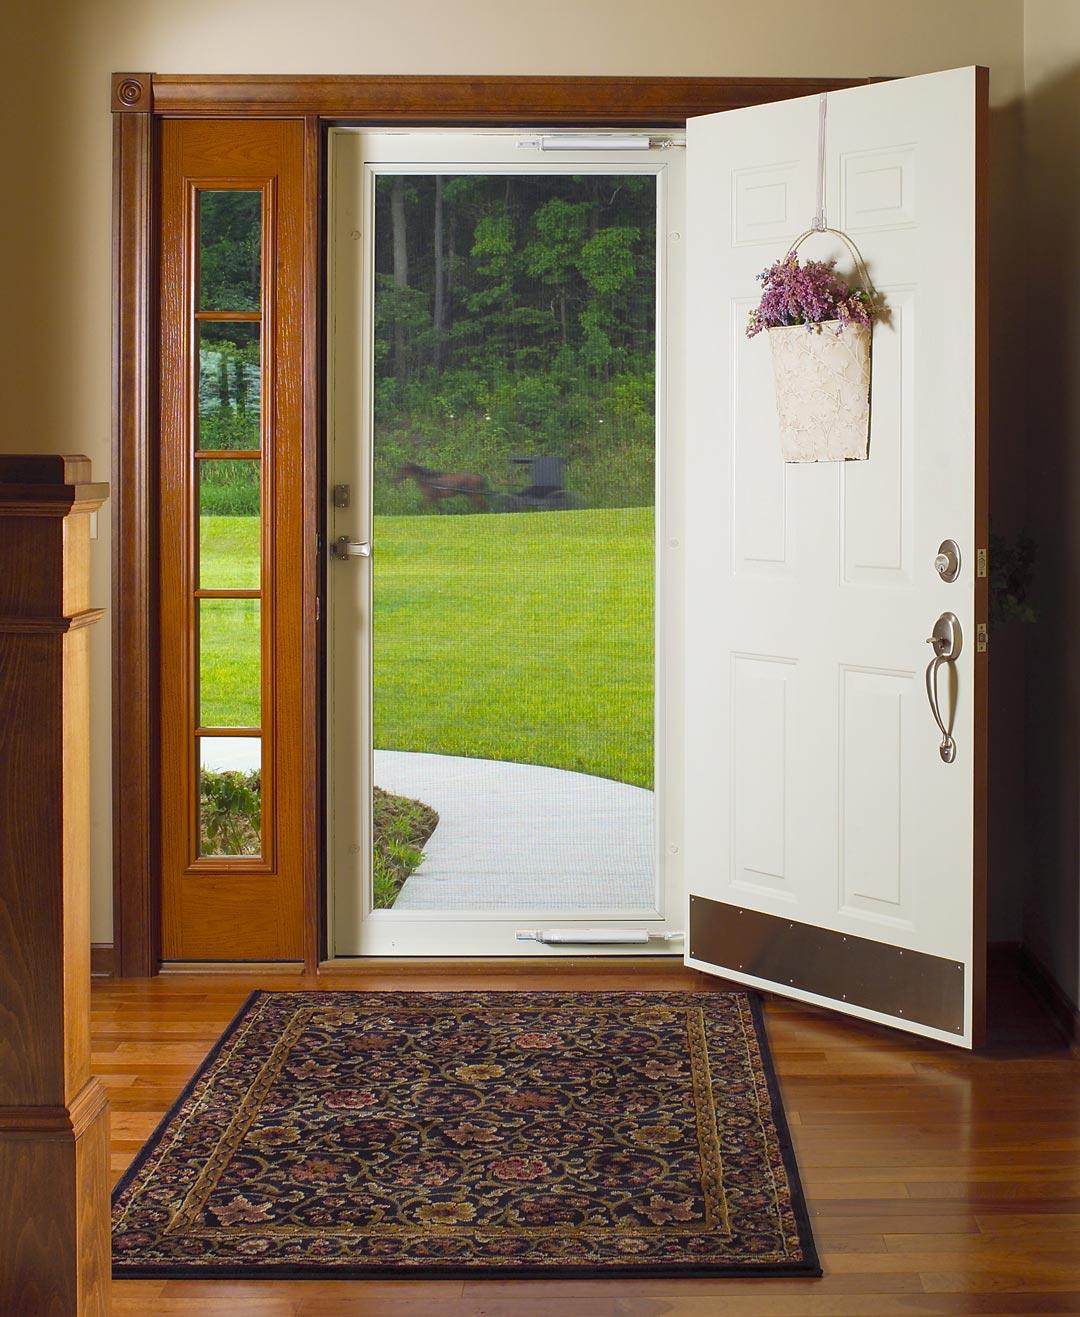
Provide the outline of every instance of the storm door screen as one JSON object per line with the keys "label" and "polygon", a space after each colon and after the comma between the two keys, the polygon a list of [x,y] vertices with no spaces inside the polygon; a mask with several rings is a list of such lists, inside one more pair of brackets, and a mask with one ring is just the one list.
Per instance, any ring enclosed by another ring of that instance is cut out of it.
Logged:
{"label": "storm door screen", "polygon": [[655,903],[653,847],[656,180],[653,175],[383,175],[375,180],[372,519],[373,906],[403,910],[646,910]]}
{"label": "storm door screen", "polygon": [[328,447],[330,852],[333,942],[338,954],[528,954],[521,929],[620,924],[661,936],[683,919],[678,852],[681,710],[680,667],[663,659],[682,624],[681,529],[683,151],[564,147],[550,155],[527,130],[379,132],[342,128],[332,133],[330,181]]}

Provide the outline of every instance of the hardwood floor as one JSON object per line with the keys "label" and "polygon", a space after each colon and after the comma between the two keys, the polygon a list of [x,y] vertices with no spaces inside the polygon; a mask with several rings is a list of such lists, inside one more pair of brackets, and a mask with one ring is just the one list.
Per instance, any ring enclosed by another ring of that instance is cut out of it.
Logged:
{"label": "hardwood floor", "polygon": [[[119,1314],[257,1314],[261,1317],[628,1317],[709,1317],[726,1314],[780,1317],[910,1314],[1080,1314],[1080,1057],[1072,1054],[1012,976],[997,983],[991,997],[991,1047],[974,1056],[776,1000],[767,1005],[768,1028],[825,1271],[823,1280],[631,1280],[372,1282],[123,1281],[114,1284],[114,1311]],[[93,1068],[107,1085],[112,1105],[112,1171],[119,1176],[253,987],[271,988],[666,987],[713,991],[717,982],[679,967],[622,971],[585,966],[579,973],[533,975],[522,967],[498,977],[393,970],[323,973],[316,984],[297,975],[171,974],[149,980],[95,981],[93,995]]]}

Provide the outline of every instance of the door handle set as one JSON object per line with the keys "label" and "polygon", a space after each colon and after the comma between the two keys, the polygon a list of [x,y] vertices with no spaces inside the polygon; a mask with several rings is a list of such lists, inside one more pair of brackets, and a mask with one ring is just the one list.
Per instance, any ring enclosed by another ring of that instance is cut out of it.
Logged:
{"label": "door handle set", "polygon": [[[951,730],[952,715],[947,724],[942,715],[938,691],[938,675],[944,665],[955,663],[963,645],[963,634],[959,620],[953,612],[944,612],[939,616],[927,641],[932,647],[933,655],[926,669],[925,678],[926,691],[931,711],[942,738],[939,748],[940,757],[945,764],[955,762],[956,746]],[[943,583],[950,584],[959,578],[962,562],[960,547],[954,539],[945,539],[940,544],[932,565]]]}
{"label": "door handle set", "polygon": [[946,763],[955,762],[956,744],[951,732],[951,716],[948,725],[942,716],[938,693],[938,675],[942,667],[949,664],[954,664],[962,649],[963,635],[959,619],[951,612],[944,612],[939,616],[926,643],[932,645],[933,655],[927,667],[925,677],[927,696],[933,716],[942,737],[939,749],[940,758]]}
{"label": "door handle set", "polygon": [[354,558],[369,558],[372,554],[372,547],[370,543],[353,540],[344,535],[331,542],[330,549],[331,556],[336,560],[345,561]]}

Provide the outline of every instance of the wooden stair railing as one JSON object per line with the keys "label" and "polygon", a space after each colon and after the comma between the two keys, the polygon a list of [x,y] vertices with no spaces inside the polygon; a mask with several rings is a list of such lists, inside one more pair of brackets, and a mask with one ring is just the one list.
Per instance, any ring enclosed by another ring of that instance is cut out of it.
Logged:
{"label": "wooden stair railing", "polygon": [[82,456],[0,456],[0,1313],[24,1316],[108,1313],[110,1274],[108,1109],[104,1087],[90,1074],[88,629],[103,613],[89,607],[90,514],[107,498],[108,485],[91,483],[90,461]]}

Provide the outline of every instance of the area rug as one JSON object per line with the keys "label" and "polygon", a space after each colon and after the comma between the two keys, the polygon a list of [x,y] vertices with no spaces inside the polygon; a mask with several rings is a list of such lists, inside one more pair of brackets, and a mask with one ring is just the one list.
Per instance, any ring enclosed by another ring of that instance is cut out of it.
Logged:
{"label": "area rug", "polygon": [[820,1275],[817,1259],[757,1001],[746,993],[606,992],[368,993],[363,992],[254,992],[116,1188],[112,1214],[115,1277],[351,1278],[369,1276]]}

